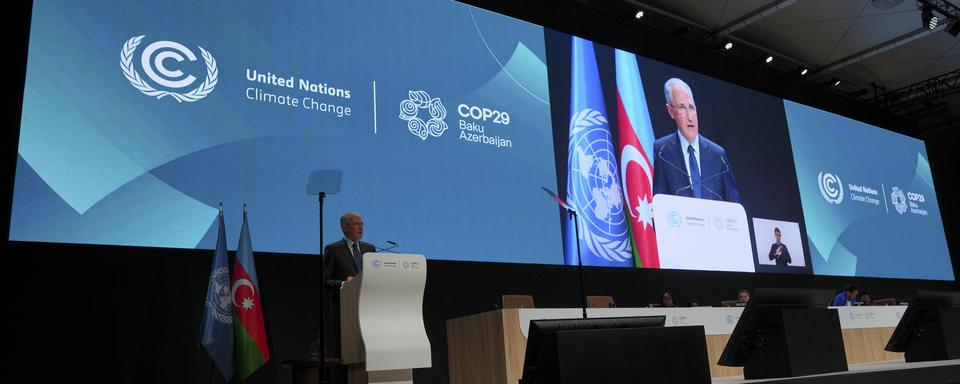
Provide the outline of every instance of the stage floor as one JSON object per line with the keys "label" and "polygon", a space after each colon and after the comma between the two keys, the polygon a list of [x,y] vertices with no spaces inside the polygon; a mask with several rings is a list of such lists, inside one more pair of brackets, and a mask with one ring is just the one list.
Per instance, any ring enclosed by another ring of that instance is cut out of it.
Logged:
{"label": "stage floor", "polygon": [[788,383],[792,384],[807,383],[858,383],[862,382],[879,383],[902,383],[904,378],[909,378],[912,383],[960,383],[960,359],[938,361],[906,363],[902,360],[866,363],[850,364],[848,372],[840,372],[789,378],[745,380],[742,376],[725,377],[713,379],[712,384],[765,383]]}

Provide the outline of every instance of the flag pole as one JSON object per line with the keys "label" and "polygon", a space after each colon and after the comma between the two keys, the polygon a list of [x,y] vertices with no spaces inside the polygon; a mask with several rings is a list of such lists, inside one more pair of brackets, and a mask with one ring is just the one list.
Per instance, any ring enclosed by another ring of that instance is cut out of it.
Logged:
{"label": "flag pole", "polygon": [[[215,384],[215,372],[216,366],[215,368],[216,363],[211,359],[210,376],[210,382],[211,384]],[[222,200],[219,204],[218,216],[218,220],[220,220],[220,216],[221,218],[223,214],[223,205]]]}

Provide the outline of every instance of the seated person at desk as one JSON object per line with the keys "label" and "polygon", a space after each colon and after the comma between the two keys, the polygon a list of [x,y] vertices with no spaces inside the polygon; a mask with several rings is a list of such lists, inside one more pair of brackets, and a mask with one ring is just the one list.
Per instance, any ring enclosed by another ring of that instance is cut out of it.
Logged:
{"label": "seated person at desk", "polygon": [[873,305],[873,302],[869,292],[863,292],[859,295],[858,300],[858,305],[868,306]]}
{"label": "seated person at desk", "polygon": [[669,307],[673,308],[678,307],[674,304],[673,297],[669,292],[665,292],[667,293],[664,293],[661,299],[660,307]]}
{"label": "seated person at desk", "polygon": [[749,301],[751,297],[751,295],[750,291],[746,289],[743,289],[738,292],[738,300],[736,304],[736,306],[746,306]]}
{"label": "seated person at desk", "polygon": [[843,291],[839,292],[834,298],[830,306],[848,306],[853,305],[856,301],[859,291],[857,287],[851,284],[849,284],[844,287]]}

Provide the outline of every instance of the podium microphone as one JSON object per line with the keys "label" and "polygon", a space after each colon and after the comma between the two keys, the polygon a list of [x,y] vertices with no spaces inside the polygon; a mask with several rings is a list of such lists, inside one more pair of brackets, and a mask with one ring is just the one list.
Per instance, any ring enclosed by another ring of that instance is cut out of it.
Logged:
{"label": "podium microphone", "polygon": [[682,174],[687,177],[690,178],[690,176],[687,172],[664,157],[662,155],[663,150],[666,148],[666,144],[660,148],[660,149],[657,154],[657,157],[665,162]]}
{"label": "podium microphone", "polygon": [[[704,185],[704,181],[718,177],[730,171],[729,166],[722,155],[719,157],[723,165],[723,170],[720,172],[710,176],[703,178],[697,183],[704,189],[717,196],[722,201],[724,200],[723,196],[714,191],[710,188]],[[659,149],[657,157],[665,162],[689,179],[693,179],[687,172],[661,155],[666,146],[666,144]],[[680,192],[686,189],[692,189],[694,184],[692,183],[678,189],[672,194],[679,196]]]}
{"label": "podium microphone", "polygon": [[[727,173],[730,169],[722,155],[719,157],[724,167],[724,169],[720,172],[704,178],[702,178],[698,184],[704,189],[709,192],[717,196],[720,201],[725,201],[725,199],[719,194],[710,188],[704,185],[704,181],[716,178]],[[675,193],[675,195],[681,191],[685,189],[692,188],[694,184],[690,184],[690,185],[679,188]]]}
{"label": "podium microphone", "polygon": [[381,252],[400,253],[392,250],[400,245],[394,241],[388,240],[385,242],[387,243],[391,246],[383,248],[375,246],[374,247],[377,252]]}

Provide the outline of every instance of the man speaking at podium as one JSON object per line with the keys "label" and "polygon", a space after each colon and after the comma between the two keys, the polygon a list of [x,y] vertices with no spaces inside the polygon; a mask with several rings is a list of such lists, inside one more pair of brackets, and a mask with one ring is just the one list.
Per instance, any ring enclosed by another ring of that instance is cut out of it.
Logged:
{"label": "man speaking at podium", "polygon": [[729,160],[725,151],[722,147],[699,134],[697,110],[691,89],[682,79],[672,78],[665,82],[664,89],[668,114],[676,123],[677,131],[655,141],[654,148],[656,155],[653,183],[654,194],[666,194],[725,201],[739,203],[740,197]]}
{"label": "man speaking at podium", "polygon": [[326,286],[334,292],[338,291],[343,285],[351,280],[362,271],[362,254],[370,252],[374,252],[375,248],[372,244],[361,241],[364,225],[362,219],[357,212],[349,212],[340,217],[340,223],[344,238],[336,242],[326,245],[324,249],[323,272],[323,278]]}
{"label": "man speaking at podium", "polygon": [[375,246],[360,240],[363,234],[363,220],[357,212],[349,212],[340,217],[340,223],[344,238],[336,242],[324,246],[322,276],[325,287],[329,291],[332,303],[325,319],[325,324],[333,324],[333,326],[326,326],[324,330],[325,334],[327,356],[340,356],[340,289],[362,271],[362,254],[375,251]]}

